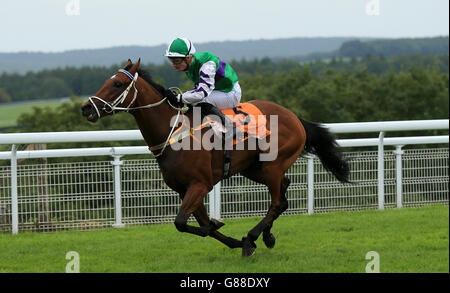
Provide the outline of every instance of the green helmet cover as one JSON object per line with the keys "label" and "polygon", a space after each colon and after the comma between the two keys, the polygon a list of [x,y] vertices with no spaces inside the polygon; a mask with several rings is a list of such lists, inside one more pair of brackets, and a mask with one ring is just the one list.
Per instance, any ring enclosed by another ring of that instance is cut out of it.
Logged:
{"label": "green helmet cover", "polygon": [[171,43],[167,49],[166,52],[165,56],[168,57],[184,57],[195,54],[195,48],[192,43],[192,42],[187,39],[183,38],[175,38]]}

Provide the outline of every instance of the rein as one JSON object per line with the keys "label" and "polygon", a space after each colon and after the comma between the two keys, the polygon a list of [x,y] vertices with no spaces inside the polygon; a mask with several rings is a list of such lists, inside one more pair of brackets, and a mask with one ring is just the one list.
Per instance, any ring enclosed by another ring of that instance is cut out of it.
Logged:
{"label": "rein", "polygon": [[[96,96],[89,97],[89,101],[93,106],[99,118],[101,116],[100,111],[97,106],[94,102],[94,100],[98,100],[103,103],[103,107],[101,110],[107,113],[112,113],[114,114],[116,110],[120,110],[128,112],[131,110],[146,109],[156,107],[160,105],[166,101],[169,105],[169,106],[178,111],[177,117],[175,122],[165,142],[165,143],[149,148],[152,151],[161,149],[160,153],[153,156],[157,157],[161,156],[167,146],[172,135],[178,122],[181,113],[185,112],[190,108],[185,104],[181,108],[173,106],[167,98],[166,96],[161,100],[155,103],[137,107],[131,107],[137,99],[138,91],[136,87],[136,82],[139,76],[137,71],[134,76],[126,70],[120,68],[117,72],[121,72],[128,76],[131,80],[131,82],[128,86],[114,101],[110,103]],[[134,90],[134,94],[133,98],[127,107],[118,107],[118,105],[122,104],[125,100],[129,93],[132,87]],[[171,89],[175,89],[181,91],[177,88],[168,88]]]}

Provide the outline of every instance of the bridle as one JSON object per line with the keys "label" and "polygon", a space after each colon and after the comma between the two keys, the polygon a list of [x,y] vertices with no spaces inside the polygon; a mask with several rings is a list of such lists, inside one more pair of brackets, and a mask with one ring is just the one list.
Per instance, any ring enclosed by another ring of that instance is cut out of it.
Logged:
{"label": "bridle", "polygon": [[[155,103],[137,107],[130,107],[133,105],[137,98],[138,91],[136,87],[136,82],[138,78],[138,72],[136,72],[134,76],[127,71],[123,69],[119,69],[118,72],[121,72],[128,76],[131,80],[131,82],[128,86],[115,100],[110,103],[96,96],[90,96],[89,101],[93,106],[99,118],[101,116],[100,112],[97,106],[93,100],[100,100],[103,104],[103,108],[100,109],[107,113],[114,113],[118,110],[126,111],[127,112],[131,110],[143,109],[155,107],[160,105],[164,102],[167,101],[170,106],[176,110],[184,112],[188,110],[188,108],[185,104],[181,109],[172,105],[166,97],[159,101]],[[122,104],[125,100],[129,93],[132,87],[134,90],[134,95],[132,99],[127,107],[118,107],[118,105]]]}
{"label": "bridle", "polygon": [[[160,156],[164,151],[178,123],[179,118],[181,113],[185,112],[190,108],[185,104],[181,108],[173,106],[170,102],[166,96],[158,102],[137,107],[131,107],[135,102],[137,98],[138,91],[136,87],[136,82],[139,76],[137,71],[134,76],[131,73],[124,69],[120,69],[117,71],[126,74],[131,80],[131,82],[128,86],[115,100],[110,103],[96,96],[90,96],[89,101],[93,106],[99,118],[101,116],[100,111],[97,106],[94,102],[94,100],[98,100],[103,103],[103,108],[100,109],[107,113],[114,113],[118,110],[129,112],[130,110],[145,109],[156,107],[162,104],[166,101],[169,105],[169,106],[178,111],[177,117],[173,126],[164,144],[158,145],[158,148],[152,148],[155,150],[161,149],[160,153],[154,157]],[[117,106],[121,104],[125,101],[132,87],[134,90],[134,94],[133,98],[126,108]],[[178,88],[169,88],[170,90],[174,89],[180,91]]]}

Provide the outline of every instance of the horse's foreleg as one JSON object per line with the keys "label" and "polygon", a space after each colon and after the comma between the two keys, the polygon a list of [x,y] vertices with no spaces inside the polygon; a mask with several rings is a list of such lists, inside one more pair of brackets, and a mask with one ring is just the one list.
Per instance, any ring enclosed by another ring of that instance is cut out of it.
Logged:
{"label": "horse's foreleg", "polygon": [[204,196],[207,194],[208,190],[205,185],[197,184],[189,188],[185,194],[179,211],[177,215],[174,223],[178,231],[183,232],[194,234],[199,236],[204,237],[208,236],[212,228],[209,224],[209,218],[208,221],[208,225],[202,225],[199,227],[192,226],[187,224],[189,216],[201,206]]}
{"label": "horse's foreleg", "polygon": [[200,225],[208,227],[209,231],[209,236],[210,236],[223,243],[229,247],[229,248],[233,248],[242,247],[242,241],[240,241],[231,237],[226,236],[216,230],[221,227],[220,222],[216,222],[216,220],[210,220],[207,214],[205,206],[202,203],[193,214]]}

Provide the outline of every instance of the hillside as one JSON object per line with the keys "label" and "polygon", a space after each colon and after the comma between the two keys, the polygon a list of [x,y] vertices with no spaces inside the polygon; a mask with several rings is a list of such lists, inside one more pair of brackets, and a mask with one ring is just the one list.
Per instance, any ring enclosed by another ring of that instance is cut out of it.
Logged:
{"label": "hillside", "polygon": [[294,56],[289,59],[302,62],[320,59],[325,59],[345,57],[363,57],[368,55],[377,56],[381,55],[386,57],[391,56],[399,56],[407,54],[433,55],[448,54],[449,50],[449,36],[438,36],[440,37],[418,38],[381,39],[371,40],[354,39],[344,42],[338,49],[326,52],[319,52],[319,51],[305,55]]}
{"label": "hillside", "polygon": [[[110,66],[114,64],[118,64],[129,58],[134,60],[141,56],[143,63],[163,64],[165,59],[163,55],[168,45],[150,46],[126,46],[100,49],[82,50],[75,50],[56,53],[29,52],[9,53],[0,53],[0,72],[24,74],[29,71],[39,71],[45,69],[63,68],[67,66],[79,67],[86,66]],[[338,50],[344,42],[357,39],[362,40],[370,40],[366,38],[344,37],[337,37],[335,38],[296,38],[269,40],[232,41],[201,43],[196,44],[197,50],[202,51],[211,51],[215,53],[223,59],[228,60],[236,59],[236,60],[268,57],[271,58],[276,57],[287,58],[295,56],[301,56],[316,53],[327,52]]]}
{"label": "hillside", "polygon": [[449,36],[445,37],[425,38],[417,38],[413,39],[409,38],[401,39],[386,39],[374,40],[366,42],[362,42],[358,40],[348,41],[341,46],[338,52],[338,56],[343,57],[360,57],[369,54],[376,55],[393,56],[412,53],[427,54],[437,54],[448,53],[449,49]]}

